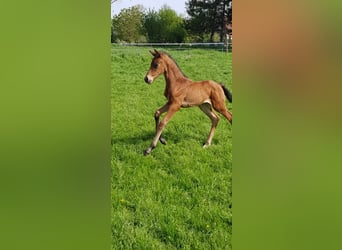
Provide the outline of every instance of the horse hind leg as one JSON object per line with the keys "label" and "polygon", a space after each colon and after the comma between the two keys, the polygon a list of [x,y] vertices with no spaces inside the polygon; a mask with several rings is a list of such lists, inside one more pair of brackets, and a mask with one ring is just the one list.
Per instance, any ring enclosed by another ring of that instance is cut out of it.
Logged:
{"label": "horse hind leg", "polygon": [[220,112],[230,123],[231,125],[232,123],[232,113],[225,108],[226,109],[220,110],[217,111]]}
{"label": "horse hind leg", "polygon": [[211,101],[213,101],[213,105],[214,109],[225,117],[230,123],[231,125],[232,123],[232,113],[227,109],[224,98],[223,101],[219,102],[218,102],[214,100]]}
{"label": "horse hind leg", "polygon": [[203,148],[209,147],[211,145],[212,139],[214,135],[217,125],[219,121],[219,118],[212,109],[211,105],[209,103],[205,103],[199,106],[199,107],[210,119],[212,123],[212,125],[206,141],[204,145],[203,144]]}

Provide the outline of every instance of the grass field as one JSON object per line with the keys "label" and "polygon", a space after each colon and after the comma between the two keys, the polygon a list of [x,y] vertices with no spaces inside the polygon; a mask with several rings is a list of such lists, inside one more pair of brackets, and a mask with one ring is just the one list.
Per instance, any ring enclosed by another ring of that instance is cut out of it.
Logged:
{"label": "grass field", "polygon": [[[143,156],[143,152],[150,144],[154,134],[154,111],[165,103],[166,99],[163,95],[165,85],[163,75],[151,85],[147,85],[143,79],[149,67],[152,57],[148,51],[150,48],[134,48],[112,47],[112,90],[111,94],[112,128],[112,210],[111,218],[112,249],[231,249],[232,229],[232,128],[225,118],[221,116],[211,147],[205,149],[201,148],[208,134],[211,124],[207,116],[196,107],[179,111],[168,124],[163,134],[167,141],[165,146],[159,143],[149,156]],[[185,74],[194,80],[212,79],[224,83],[232,91],[232,59],[231,54],[215,50],[193,49],[189,51],[165,50],[171,54]],[[231,111],[233,106],[227,103]]]}

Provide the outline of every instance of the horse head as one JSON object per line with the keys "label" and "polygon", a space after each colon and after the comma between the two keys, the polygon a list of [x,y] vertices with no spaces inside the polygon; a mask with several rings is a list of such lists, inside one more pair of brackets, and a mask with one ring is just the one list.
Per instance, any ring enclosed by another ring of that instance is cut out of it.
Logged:
{"label": "horse head", "polygon": [[154,51],[150,51],[150,52],[153,56],[153,58],[151,62],[150,67],[147,72],[145,77],[144,80],[146,83],[151,84],[157,77],[165,72],[166,67],[165,63],[163,59],[162,53],[158,52],[155,48]]}

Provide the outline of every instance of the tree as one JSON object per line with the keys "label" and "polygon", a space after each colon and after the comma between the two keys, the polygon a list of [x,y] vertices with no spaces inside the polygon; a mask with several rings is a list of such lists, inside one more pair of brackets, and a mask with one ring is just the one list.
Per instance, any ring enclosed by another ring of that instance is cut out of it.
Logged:
{"label": "tree", "polygon": [[137,5],[127,9],[122,9],[119,14],[114,16],[112,20],[112,41],[117,39],[122,40],[128,42],[138,42],[141,38],[142,30],[143,12],[143,8],[141,5]]}
{"label": "tree", "polygon": [[220,41],[223,41],[225,32],[225,28],[227,23],[232,21],[232,7],[231,9],[232,0],[189,0],[186,3],[187,12],[190,18],[186,22],[186,26],[192,35],[197,35],[200,39],[204,39],[205,34],[209,34],[209,39],[212,43],[215,32],[220,35]]}
{"label": "tree", "polygon": [[159,10],[159,12],[160,20],[162,28],[161,33],[162,31],[162,37],[163,41],[161,42],[180,42],[184,41],[185,31],[183,27],[183,19],[179,16],[177,14],[174,10],[169,7],[165,5]]}
{"label": "tree", "polygon": [[150,10],[145,14],[143,24],[144,30],[147,35],[147,38],[149,42],[159,42],[162,40],[161,33],[162,28],[160,20],[160,16],[157,14],[159,13],[154,10]]}
{"label": "tree", "polygon": [[148,11],[144,18],[144,29],[147,34],[148,40],[151,42],[179,42],[177,43],[183,42],[185,37],[186,33],[185,29],[183,25],[183,21],[182,17],[178,16],[176,12],[166,5],[164,5],[158,12],[151,10]]}

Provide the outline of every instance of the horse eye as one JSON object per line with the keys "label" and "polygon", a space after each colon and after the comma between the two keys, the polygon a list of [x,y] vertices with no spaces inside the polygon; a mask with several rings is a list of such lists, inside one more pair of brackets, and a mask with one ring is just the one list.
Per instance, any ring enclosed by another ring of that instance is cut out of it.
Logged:
{"label": "horse eye", "polygon": [[155,70],[158,66],[158,63],[153,63],[152,66]]}

